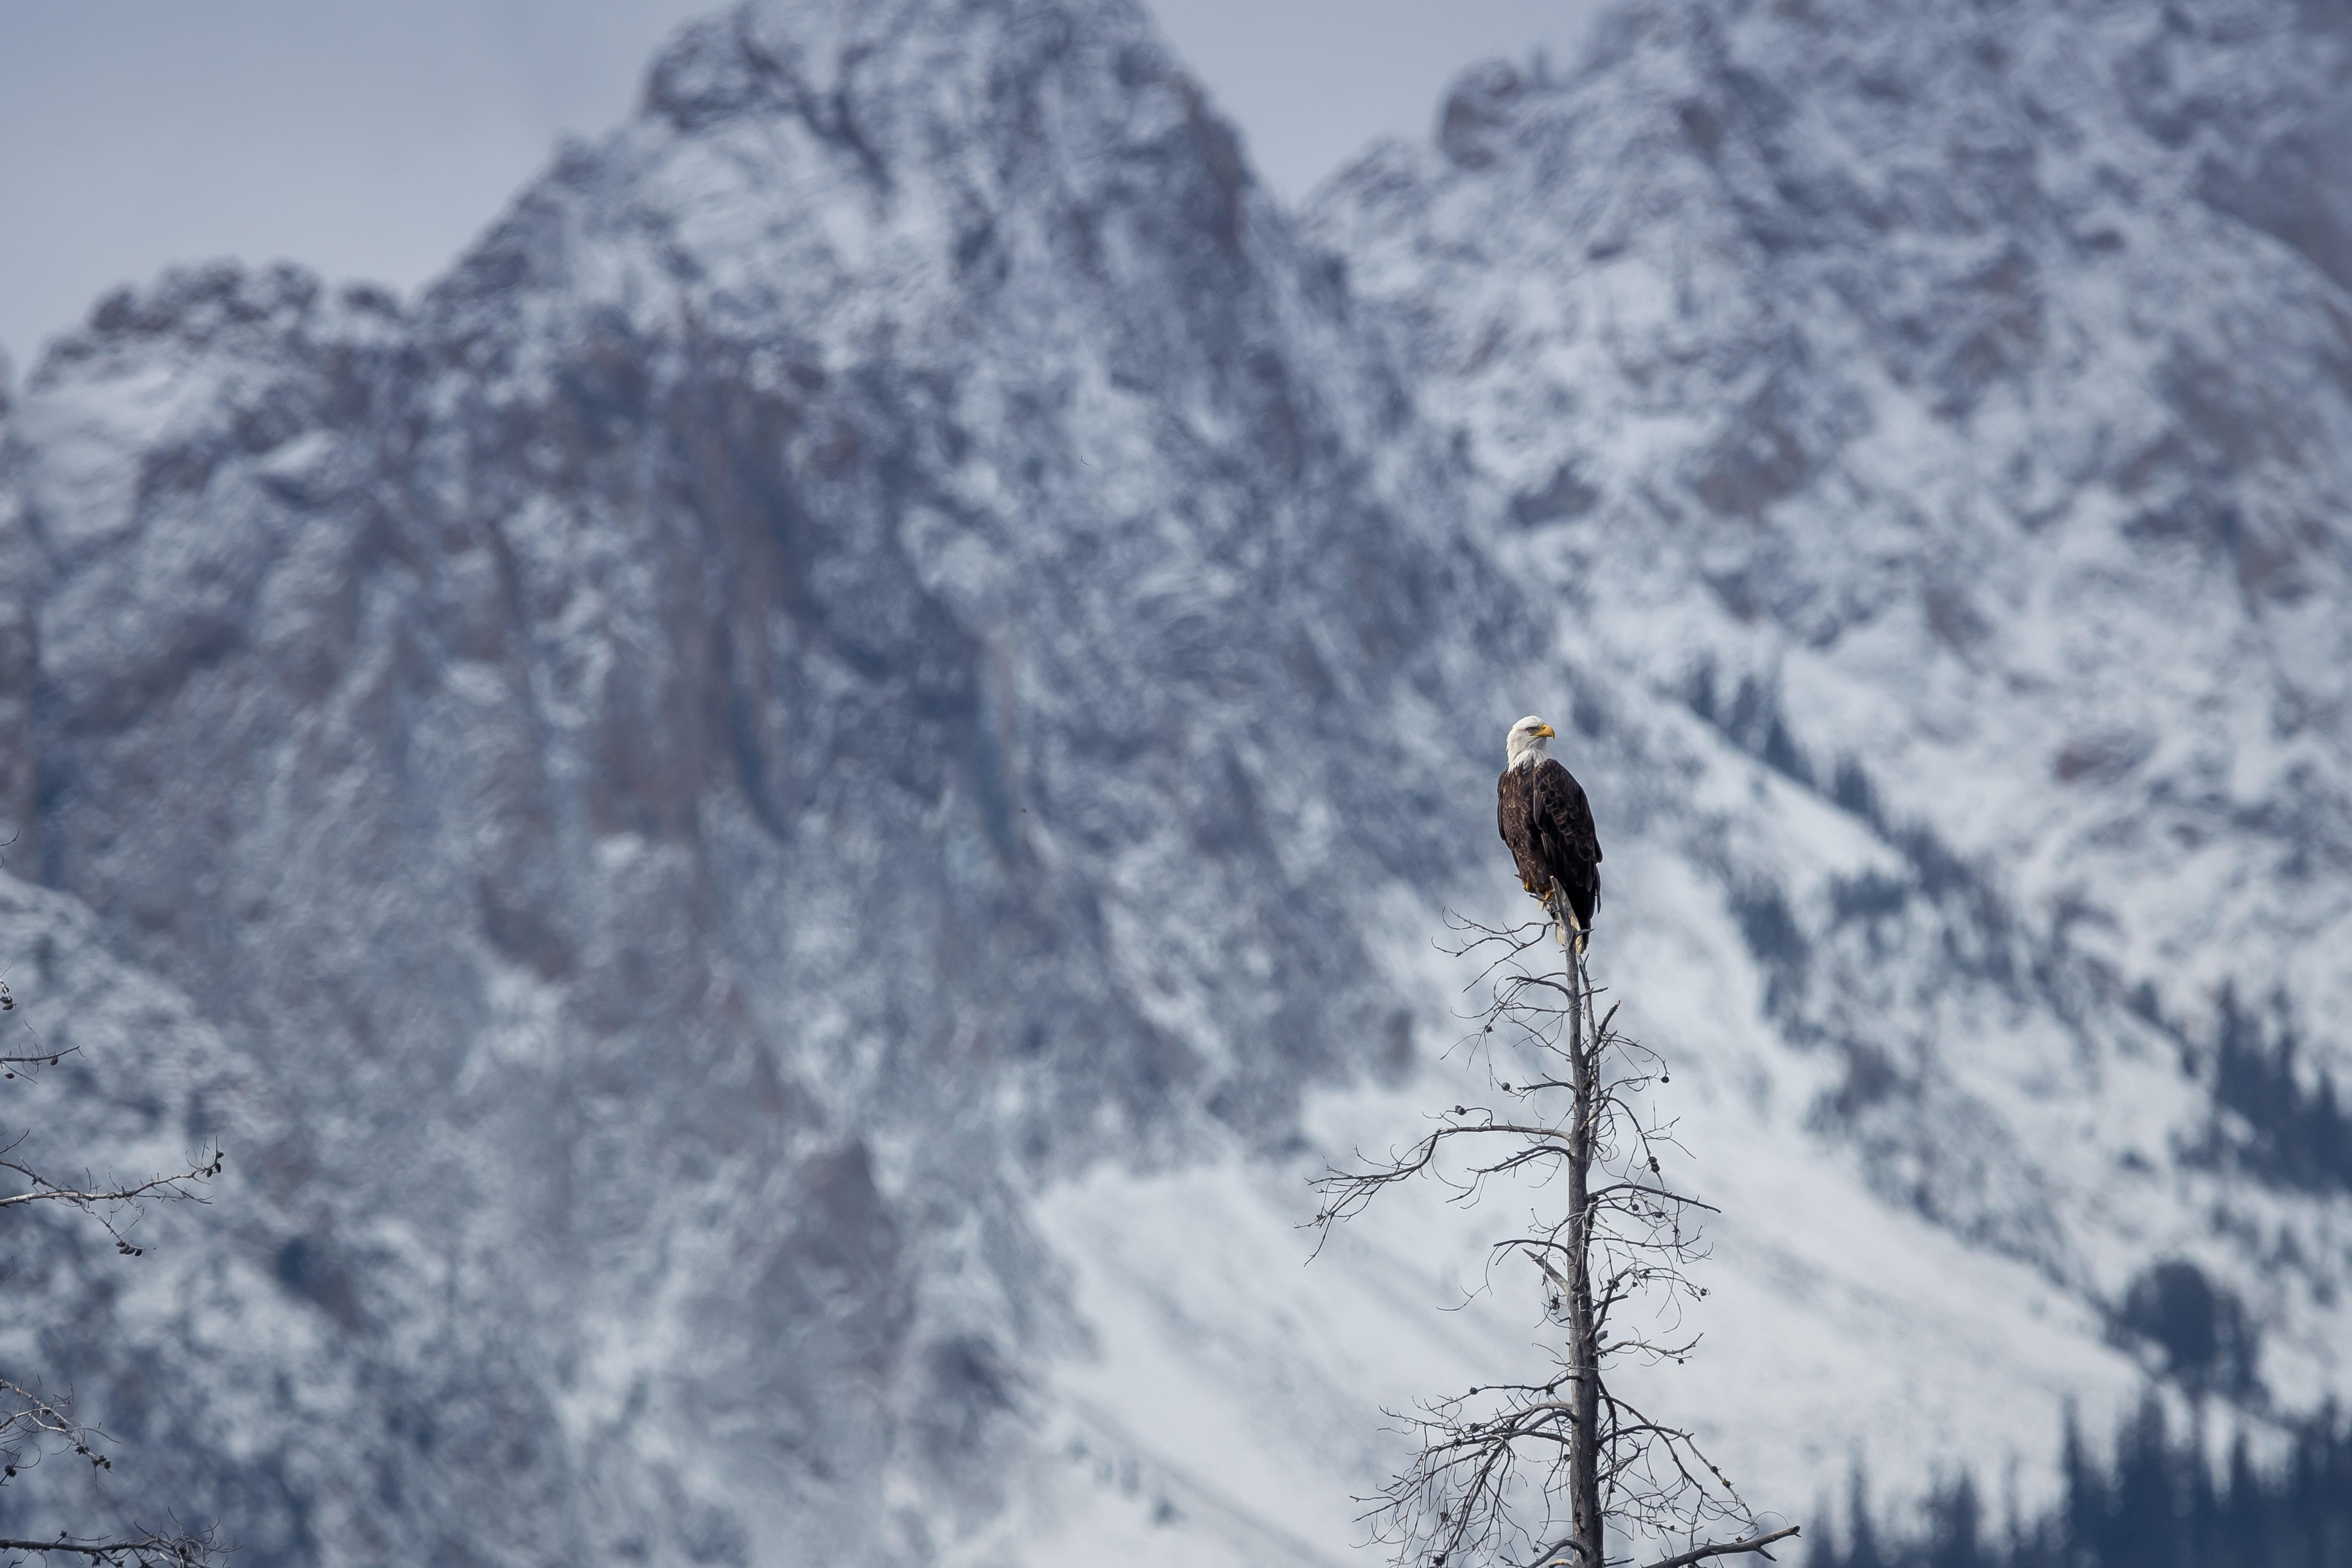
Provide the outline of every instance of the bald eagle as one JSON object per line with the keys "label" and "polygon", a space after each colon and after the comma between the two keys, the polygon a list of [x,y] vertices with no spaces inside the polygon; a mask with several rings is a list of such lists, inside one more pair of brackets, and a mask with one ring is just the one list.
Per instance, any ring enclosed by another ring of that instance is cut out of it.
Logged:
{"label": "bald eagle", "polygon": [[1547,754],[1546,742],[1558,734],[1554,728],[1531,714],[1514,724],[1507,734],[1507,766],[1498,780],[1497,822],[1501,837],[1516,860],[1524,888],[1552,913],[1564,948],[1573,929],[1576,953],[1584,952],[1600,893],[1599,862],[1603,858],[1585,791],[1561,763]]}

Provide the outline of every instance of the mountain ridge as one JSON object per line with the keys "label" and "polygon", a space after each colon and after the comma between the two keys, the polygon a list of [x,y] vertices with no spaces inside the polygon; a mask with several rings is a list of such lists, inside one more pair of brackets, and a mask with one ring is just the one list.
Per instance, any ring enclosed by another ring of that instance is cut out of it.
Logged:
{"label": "mountain ridge", "polygon": [[[1776,770],[1856,811],[1913,862],[1912,878],[1976,900],[1985,939],[1956,948],[2032,979],[2062,1014],[2105,1016],[2126,1057],[2212,1035],[2224,984],[2285,986],[2313,1016],[2334,1013],[2339,980],[2319,957],[2344,915],[2334,808],[2347,775],[2336,710],[2346,550],[2323,522],[2345,494],[2341,465],[2310,461],[2352,409],[2329,365],[2343,295],[2315,260],[2262,243],[2212,205],[2200,149],[2146,132],[2145,63],[2179,53],[2173,23],[2148,10],[2035,7],[1909,30],[1851,7],[1697,9],[1632,6],[1601,28],[1580,74],[1551,83],[1496,65],[1464,79],[1432,149],[1384,148],[1325,188],[1308,228],[1351,260],[1351,277],[1476,464],[1513,494],[1507,557],[1555,585],[1584,647],[1696,712]],[[2276,82],[2310,83],[2344,66],[2329,34],[2298,56],[2294,17],[2256,5],[2208,20],[2202,80],[2231,88],[2209,121]],[[1801,915],[1760,902],[1754,945],[1804,962],[1807,944],[1903,910],[1899,889],[1864,878]],[[2251,835],[2279,874],[2252,878],[2150,843],[2159,833],[2189,847]],[[2231,410],[2267,379],[2305,389],[2274,439]],[[2137,299],[2186,310],[2193,266],[2210,295],[2169,334],[2132,324]],[[1858,1054],[1847,1093],[1867,1102],[1906,1069]],[[2165,364],[2213,364],[2218,332],[2263,368],[2168,373]],[[2203,588],[2216,554],[2243,611]],[[2042,953],[2000,954],[2007,922]],[[2160,750],[2164,712],[2197,716]],[[2019,745],[2044,748],[2046,773],[2017,763]],[[2273,734],[2228,716],[2270,707]],[[2129,297],[2108,280],[2118,267],[2140,275]],[[1818,1019],[1801,1029],[1864,1037]]]}
{"label": "mountain ridge", "polygon": [[[190,269],[107,301],[28,376],[0,447],[0,742],[24,858],[122,954],[182,988],[285,1100],[256,1155],[275,1184],[221,1255],[231,1321],[302,1324],[289,1376],[238,1418],[279,1437],[257,1448],[209,1426],[207,1372],[163,1394],[95,1377],[187,1505],[239,1521],[261,1556],[1043,1561],[1099,1552],[1244,1563],[1341,1547],[1345,1498],[1388,1462],[1374,1412],[1526,1353],[1508,1285],[1456,1321],[1476,1231],[1433,1205],[1292,1280],[1300,1173],[1408,1126],[1430,1086],[1477,1087],[1444,1060],[1457,977],[1428,950],[1444,903],[1503,919],[1518,907],[1483,807],[1502,727],[1542,710],[1599,806],[1611,874],[1599,941],[1641,1036],[1670,1052],[1706,1178],[1733,1189],[1713,1440],[1783,1494],[1843,1471],[1847,1436],[1927,1478],[1956,1439],[2048,1455],[2065,1398],[2114,1406],[2163,1361],[2122,1315],[2136,1281],[2171,1258],[2244,1304],[2273,1397],[2338,1386],[2345,1195],[2256,1180],[2235,1160],[2206,1058],[2224,980],[2328,1017],[2341,870],[2340,542],[2289,525],[2339,494],[2331,205],[2265,206],[2266,159],[2308,163],[2334,55],[2239,6],[2210,58],[2181,49],[2159,7],[2030,6],[1910,34],[1833,5],[1627,8],[1565,76],[1480,67],[1448,99],[1433,148],[1382,147],[1290,218],[1134,5],[861,2],[745,7],[681,32],[620,131],[564,150],[446,277],[408,303],[279,270]],[[2309,398],[2277,432],[2232,412],[2257,377],[2207,374],[2236,324]],[[2241,190],[2199,141],[2252,98],[2276,133]],[[2163,341],[2118,323],[2210,273],[2219,304]],[[66,1358],[112,1369],[100,1312]]]}
{"label": "mountain ridge", "polygon": [[[277,1469],[255,1550],[310,1557],[417,1550],[482,1525],[484,1485],[521,1495],[467,1552],[737,1552],[798,1537],[855,1562],[920,1552],[929,1507],[984,1511],[1019,1436],[1024,1367],[1076,1333],[1019,1196],[1040,1175],[1113,1152],[1167,1162],[1204,1139],[1282,1137],[1302,1081],[1392,1052],[1402,1023],[1356,951],[1328,861],[1334,804],[1386,827],[1360,874],[1376,881],[1452,857],[1421,805],[1454,763],[1417,737],[1470,660],[1433,642],[1429,624],[1511,624],[1471,608],[1479,558],[1445,548],[1450,510],[1377,359],[1359,353],[1224,130],[1123,6],[847,6],[817,79],[758,7],[686,32],[651,75],[646,113],[595,148],[573,148],[414,306],[330,291],[294,272],[189,271],[105,305],[29,379],[15,449],[37,573],[39,809],[29,847],[47,881],[82,896],[129,954],[205,994],[300,1105],[264,1159],[311,1173],[274,1289],[336,1321],[341,1384],[436,1382],[406,1276],[432,1277],[482,1327],[467,1428],[522,1435],[454,1446],[404,1426],[358,1445],[289,1425],[290,1451],[179,1481],[196,1503]],[[314,1510],[349,1465],[380,1472],[379,1500]],[[404,1226],[422,1258],[340,1238]]]}

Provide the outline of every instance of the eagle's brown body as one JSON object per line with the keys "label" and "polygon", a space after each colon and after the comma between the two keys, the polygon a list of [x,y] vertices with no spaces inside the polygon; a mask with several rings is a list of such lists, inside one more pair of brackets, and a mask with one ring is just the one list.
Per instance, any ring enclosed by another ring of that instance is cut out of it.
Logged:
{"label": "eagle's brown body", "polygon": [[1545,755],[1532,754],[1505,769],[1498,781],[1497,821],[1501,837],[1514,856],[1524,887],[1558,913],[1555,896],[1565,905],[1581,952],[1600,897],[1599,862],[1602,859],[1593,817],[1583,788],[1560,763]]}

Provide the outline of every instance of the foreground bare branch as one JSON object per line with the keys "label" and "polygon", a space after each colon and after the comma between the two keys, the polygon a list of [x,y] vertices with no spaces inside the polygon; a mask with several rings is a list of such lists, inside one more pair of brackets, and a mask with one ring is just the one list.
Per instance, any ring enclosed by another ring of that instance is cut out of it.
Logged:
{"label": "foreground bare branch", "polygon": [[1708,1544],[1645,1564],[1645,1568],[1683,1568],[1708,1558],[1750,1552],[1758,1553],[1769,1561],[1775,1560],[1766,1548],[1782,1540],[1800,1536],[1800,1526],[1790,1525],[1757,1537],[1727,1542]]}
{"label": "foreground bare branch", "polygon": [[23,1541],[0,1539],[0,1552],[71,1554],[113,1568],[198,1568],[209,1562],[217,1548],[209,1535],[146,1533],[131,1537],[106,1539],[62,1536],[53,1541]]}
{"label": "foreground bare branch", "polygon": [[[39,1464],[50,1455],[68,1452],[98,1470],[112,1470],[114,1462],[100,1447],[107,1440],[105,1433],[73,1417],[69,1396],[54,1401],[36,1390],[0,1376],[0,1486],[16,1479],[21,1470]],[[211,1562],[218,1548],[209,1532],[156,1531],[142,1528],[117,1536],[77,1536],[62,1533],[52,1541],[0,1540],[0,1555],[15,1552],[63,1553],[121,1568],[201,1568]]]}
{"label": "foreground bare branch", "polygon": [[[202,1187],[222,1174],[226,1155],[215,1145],[192,1155],[184,1168],[131,1180],[58,1182],[44,1174],[18,1152],[29,1134],[21,1134],[0,1150],[0,1172],[15,1177],[22,1191],[0,1191],[0,1215],[26,1213],[37,1204],[55,1204],[80,1214],[108,1234],[120,1256],[138,1258],[146,1250],[130,1237],[149,1205],[159,1202],[207,1202]],[[62,1461],[67,1454],[101,1472],[113,1469],[105,1433],[74,1416],[70,1393],[52,1398],[38,1389],[0,1375],[0,1487],[44,1462]],[[0,1563],[19,1564],[31,1555],[72,1557],[105,1568],[208,1568],[220,1551],[210,1531],[159,1531],[135,1525],[119,1533],[74,1535],[66,1531],[50,1540],[0,1539]],[[30,1079],[78,1051],[72,1047],[51,1047],[19,1016],[20,1032],[33,1047],[0,1053],[0,1081]],[[16,1000],[0,980],[0,1012],[15,1012]]]}
{"label": "foreground bare branch", "polygon": [[218,1177],[225,1165],[225,1152],[215,1147],[194,1157],[184,1171],[159,1174],[127,1184],[92,1184],[77,1188],[54,1183],[14,1156],[15,1143],[0,1153],[0,1170],[14,1173],[26,1184],[26,1191],[0,1194],[0,1211],[33,1203],[56,1201],[79,1210],[105,1230],[123,1256],[141,1256],[144,1249],[131,1244],[125,1233],[143,1201],[207,1201],[195,1186]]}

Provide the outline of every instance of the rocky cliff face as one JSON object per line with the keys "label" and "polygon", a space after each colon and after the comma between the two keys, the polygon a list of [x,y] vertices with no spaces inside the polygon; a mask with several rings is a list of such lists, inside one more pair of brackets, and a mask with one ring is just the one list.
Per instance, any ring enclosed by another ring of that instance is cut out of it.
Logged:
{"label": "rocky cliff face", "polygon": [[[60,1237],[37,1237],[49,1359],[142,1443],[136,1485],[229,1522],[255,1561],[1325,1561],[1381,1464],[1375,1409],[1524,1355],[1525,1323],[1430,1312],[1478,1227],[1434,1207],[1297,1276],[1299,1171],[1411,1123],[1458,977],[1425,954],[1442,900],[1499,916],[1518,901],[1486,824],[1496,737],[1523,710],[1556,715],[1610,843],[1609,975],[1684,1071],[1708,1168],[1751,1200],[1726,1238],[1716,1423],[1738,1470],[1791,1491],[1842,1473],[1856,1435],[1895,1472],[2047,1445],[2063,1394],[2109,1396],[2158,1361],[2116,1314],[2151,1263],[2185,1257],[2250,1304],[2275,1399],[2336,1384],[2349,1231],[2344,1194],[2256,1179],[2253,1127],[2214,1098],[2214,1047],[2247,998],[2308,1035],[2346,1006],[2345,499],[2352,353],[2333,122],[2343,47],[2319,12],[2175,17],[2155,6],[2026,5],[1899,27],[1860,7],[1635,8],[1561,79],[1493,67],[1465,79],[1431,149],[1381,148],[1320,195],[1301,236],[1138,10],[1113,3],[760,3],[687,31],[655,65],[635,121],[558,159],[449,276],[410,304],[285,271],[191,270],[105,302],[29,376],[0,448],[0,805],[25,825],[17,952],[53,927],[141,967],[228,1078],[169,1117],[235,1137],[217,1230],[174,1217],[172,1270],[128,1290]],[[51,1027],[89,1013],[113,981],[43,997]],[[74,1499],[5,1493],[28,1530]]]}
{"label": "rocky cliff face", "polygon": [[[1627,9],[1565,78],[1496,65],[1467,76],[1444,107],[1433,147],[1381,147],[1320,193],[1311,222],[1415,374],[1422,406],[1508,498],[1495,547],[1559,603],[1562,649],[1689,710],[1893,850],[1892,868],[1852,867],[1799,891],[1770,881],[1733,893],[1783,1034],[1844,1057],[1828,1119],[1861,1147],[1880,1187],[2000,1246],[2096,1279],[2083,1184],[2113,1192],[2095,1209],[2171,1209],[2150,1169],[2200,1136],[2156,1078],[2198,1077],[2238,1004],[2258,996],[2289,1031],[2345,1013],[2352,741],[2347,719],[2352,336],[2339,235],[2347,186],[2335,148],[2348,55],[2340,16],[2315,7],[2003,6],[1903,18],[1864,5]],[[2333,1291],[2337,1262],[2300,1281],[2267,1277],[2273,1297]],[[2022,1182],[1972,1165],[1989,1139]]]}
{"label": "rocky cliff face", "polygon": [[[233,1469],[282,1478],[261,1521],[245,1479],[213,1495],[265,1554],[759,1552],[796,1537],[826,1561],[929,1550],[898,1491],[986,1500],[1026,1362],[1071,1331],[1015,1195],[1036,1178],[1110,1155],[1166,1159],[1213,1129],[1278,1137],[1306,1081],[1401,1064],[1408,1024],[1368,961],[1353,911],[1453,867],[1463,834],[1436,811],[1502,708],[1481,671],[1535,627],[1492,591],[1392,371],[1347,328],[1341,292],[1252,181],[1231,132],[1126,6],[753,7],[689,31],[652,70],[643,116],[600,147],[572,150],[415,309],[289,273],[190,272],[106,303],[34,376],[22,421],[23,537],[38,558],[37,826],[21,857],[90,907],[122,950],[204,1000],[297,1108],[260,1159],[299,1228],[274,1243],[278,1281],[332,1321],[340,1379],[396,1389],[406,1417],[289,1391]],[[308,1424],[357,1412],[382,1435],[322,1442]]]}

